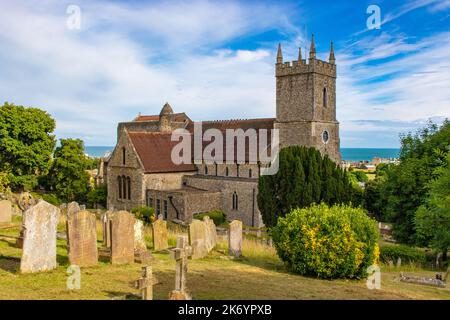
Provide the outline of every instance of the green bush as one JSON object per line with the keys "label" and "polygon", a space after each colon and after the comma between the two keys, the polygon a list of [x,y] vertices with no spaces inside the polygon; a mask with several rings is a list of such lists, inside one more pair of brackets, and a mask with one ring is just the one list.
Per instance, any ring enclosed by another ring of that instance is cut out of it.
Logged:
{"label": "green bush", "polygon": [[136,217],[137,218],[143,221],[144,223],[149,224],[155,221],[155,212],[154,208],[150,207],[146,207],[145,206],[141,207],[137,207],[132,209],[131,211]]}
{"label": "green bush", "polygon": [[284,217],[280,217],[276,226],[270,230],[278,255],[287,265],[290,270],[296,273],[330,279],[335,278],[361,278],[367,276],[367,268],[378,262],[379,249],[378,244],[378,229],[375,221],[367,216],[365,210],[345,205],[337,205],[329,207],[325,204],[321,204],[302,209],[295,209]]}
{"label": "green bush", "polygon": [[216,226],[220,225],[226,222],[226,215],[223,211],[217,210],[213,210],[215,211],[207,212],[208,213],[195,214],[194,217],[196,219],[203,220],[204,215],[205,216],[209,216],[214,222]]}
{"label": "green bush", "polygon": [[385,263],[391,261],[395,263],[400,257],[402,262],[403,263],[418,263],[423,265],[427,262],[427,257],[425,253],[415,248],[409,246],[403,245],[386,245],[381,247],[380,254],[380,260]]}
{"label": "green bush", "polygon": [[48,194],[43,194],[42,197],[43,200],[53,205],[58,206],[62,203],[61,202],[56,195],[51,193],[46,193]]}

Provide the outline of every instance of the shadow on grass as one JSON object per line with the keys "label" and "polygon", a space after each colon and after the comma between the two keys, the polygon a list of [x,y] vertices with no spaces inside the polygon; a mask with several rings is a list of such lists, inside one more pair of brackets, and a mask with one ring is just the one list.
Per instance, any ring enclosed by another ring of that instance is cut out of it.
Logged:
{"label": "shadow on grass", "polygon": [[17,245],[17,241],[18,237],[1,236],[7,238],[8,238],[8,240],[3,238],[4,239],[0,238],[0,242],[4,242],[4,243],[8,244],[9,247],[18,248],[20,248]]}
{"label": "shadow on grass", "polygon": [[16,257],[9,257],[0,255],[0,269],[2,269],[8,272],[13,273],[17,273],[20,269],[20,265],[21,259]]}
{"label": "shadow on grass", "polygon": [[141,300],[141,296],[135,294],[123,292],[115,291],[104,291],[111,300]]}

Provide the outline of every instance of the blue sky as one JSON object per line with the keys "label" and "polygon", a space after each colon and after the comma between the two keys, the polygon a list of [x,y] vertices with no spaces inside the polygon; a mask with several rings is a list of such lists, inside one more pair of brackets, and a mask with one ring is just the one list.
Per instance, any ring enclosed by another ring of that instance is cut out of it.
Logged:
{"label": "blue sky", "polygon": [[[338,67],[337,94],[337,115],[340,122],[342,147],[399,147],[399,134],[423,126],[429,118],[439,122],[450,115],[450,0],[370,1],[359,0],[337,1],[169,1],[45,1],[17,1],[0,4],[0,100],[46,109],[57,121],[56,137],[74,137],[83,139],[86,145],[115,145],[117,122],[133,119],[137,114],[158,114],[163,104],[168,101],[176,112],[186,111],[193,120],[266,117],[275,117],[275,89],[274,66],[277,43],[281,41],[285,60],[295,60],[299,45],[306,51],[309,47],[310,33],[314,32],[319,59],[328,59],[330,40],[334,41]],[[365,12],[369,5],[377,5],[381,10],[382,24],[380,30],[368,30],[365,22],[370,15]],[[67,20],[72,16],[66,12],[69,5],[77,5],[81,11],[80,30],[68,29]]]}

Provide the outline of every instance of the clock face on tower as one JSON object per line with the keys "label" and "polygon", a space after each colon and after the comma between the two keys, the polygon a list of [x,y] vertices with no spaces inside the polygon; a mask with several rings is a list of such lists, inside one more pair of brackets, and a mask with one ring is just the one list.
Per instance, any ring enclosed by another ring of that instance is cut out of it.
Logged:
{"label": "clock face on tower", "polygon": [[329,135],[328,130],[327,132],[326,130],[322,132],[322,140],[325,144],[328,143],[329,139]]}

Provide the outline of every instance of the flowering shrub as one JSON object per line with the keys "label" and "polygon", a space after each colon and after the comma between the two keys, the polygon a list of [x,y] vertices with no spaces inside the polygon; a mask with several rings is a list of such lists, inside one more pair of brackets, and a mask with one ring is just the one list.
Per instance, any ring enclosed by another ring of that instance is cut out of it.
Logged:
{"label": "flowering shrub", "polygon": [[279,256],[287,265],[291,271],[304,275],[316,276],[320,278],[361,278],[367,276],[367,268],[371,265],[378,262],[379,251],[378,244],[378,229],[375,221],[367,216],[364,210],[346,205],[337,205],[329,208],[326,204],[321,204],[302,209],[295,209],[285,216],[279,218],[277,224],[270,232]]}

